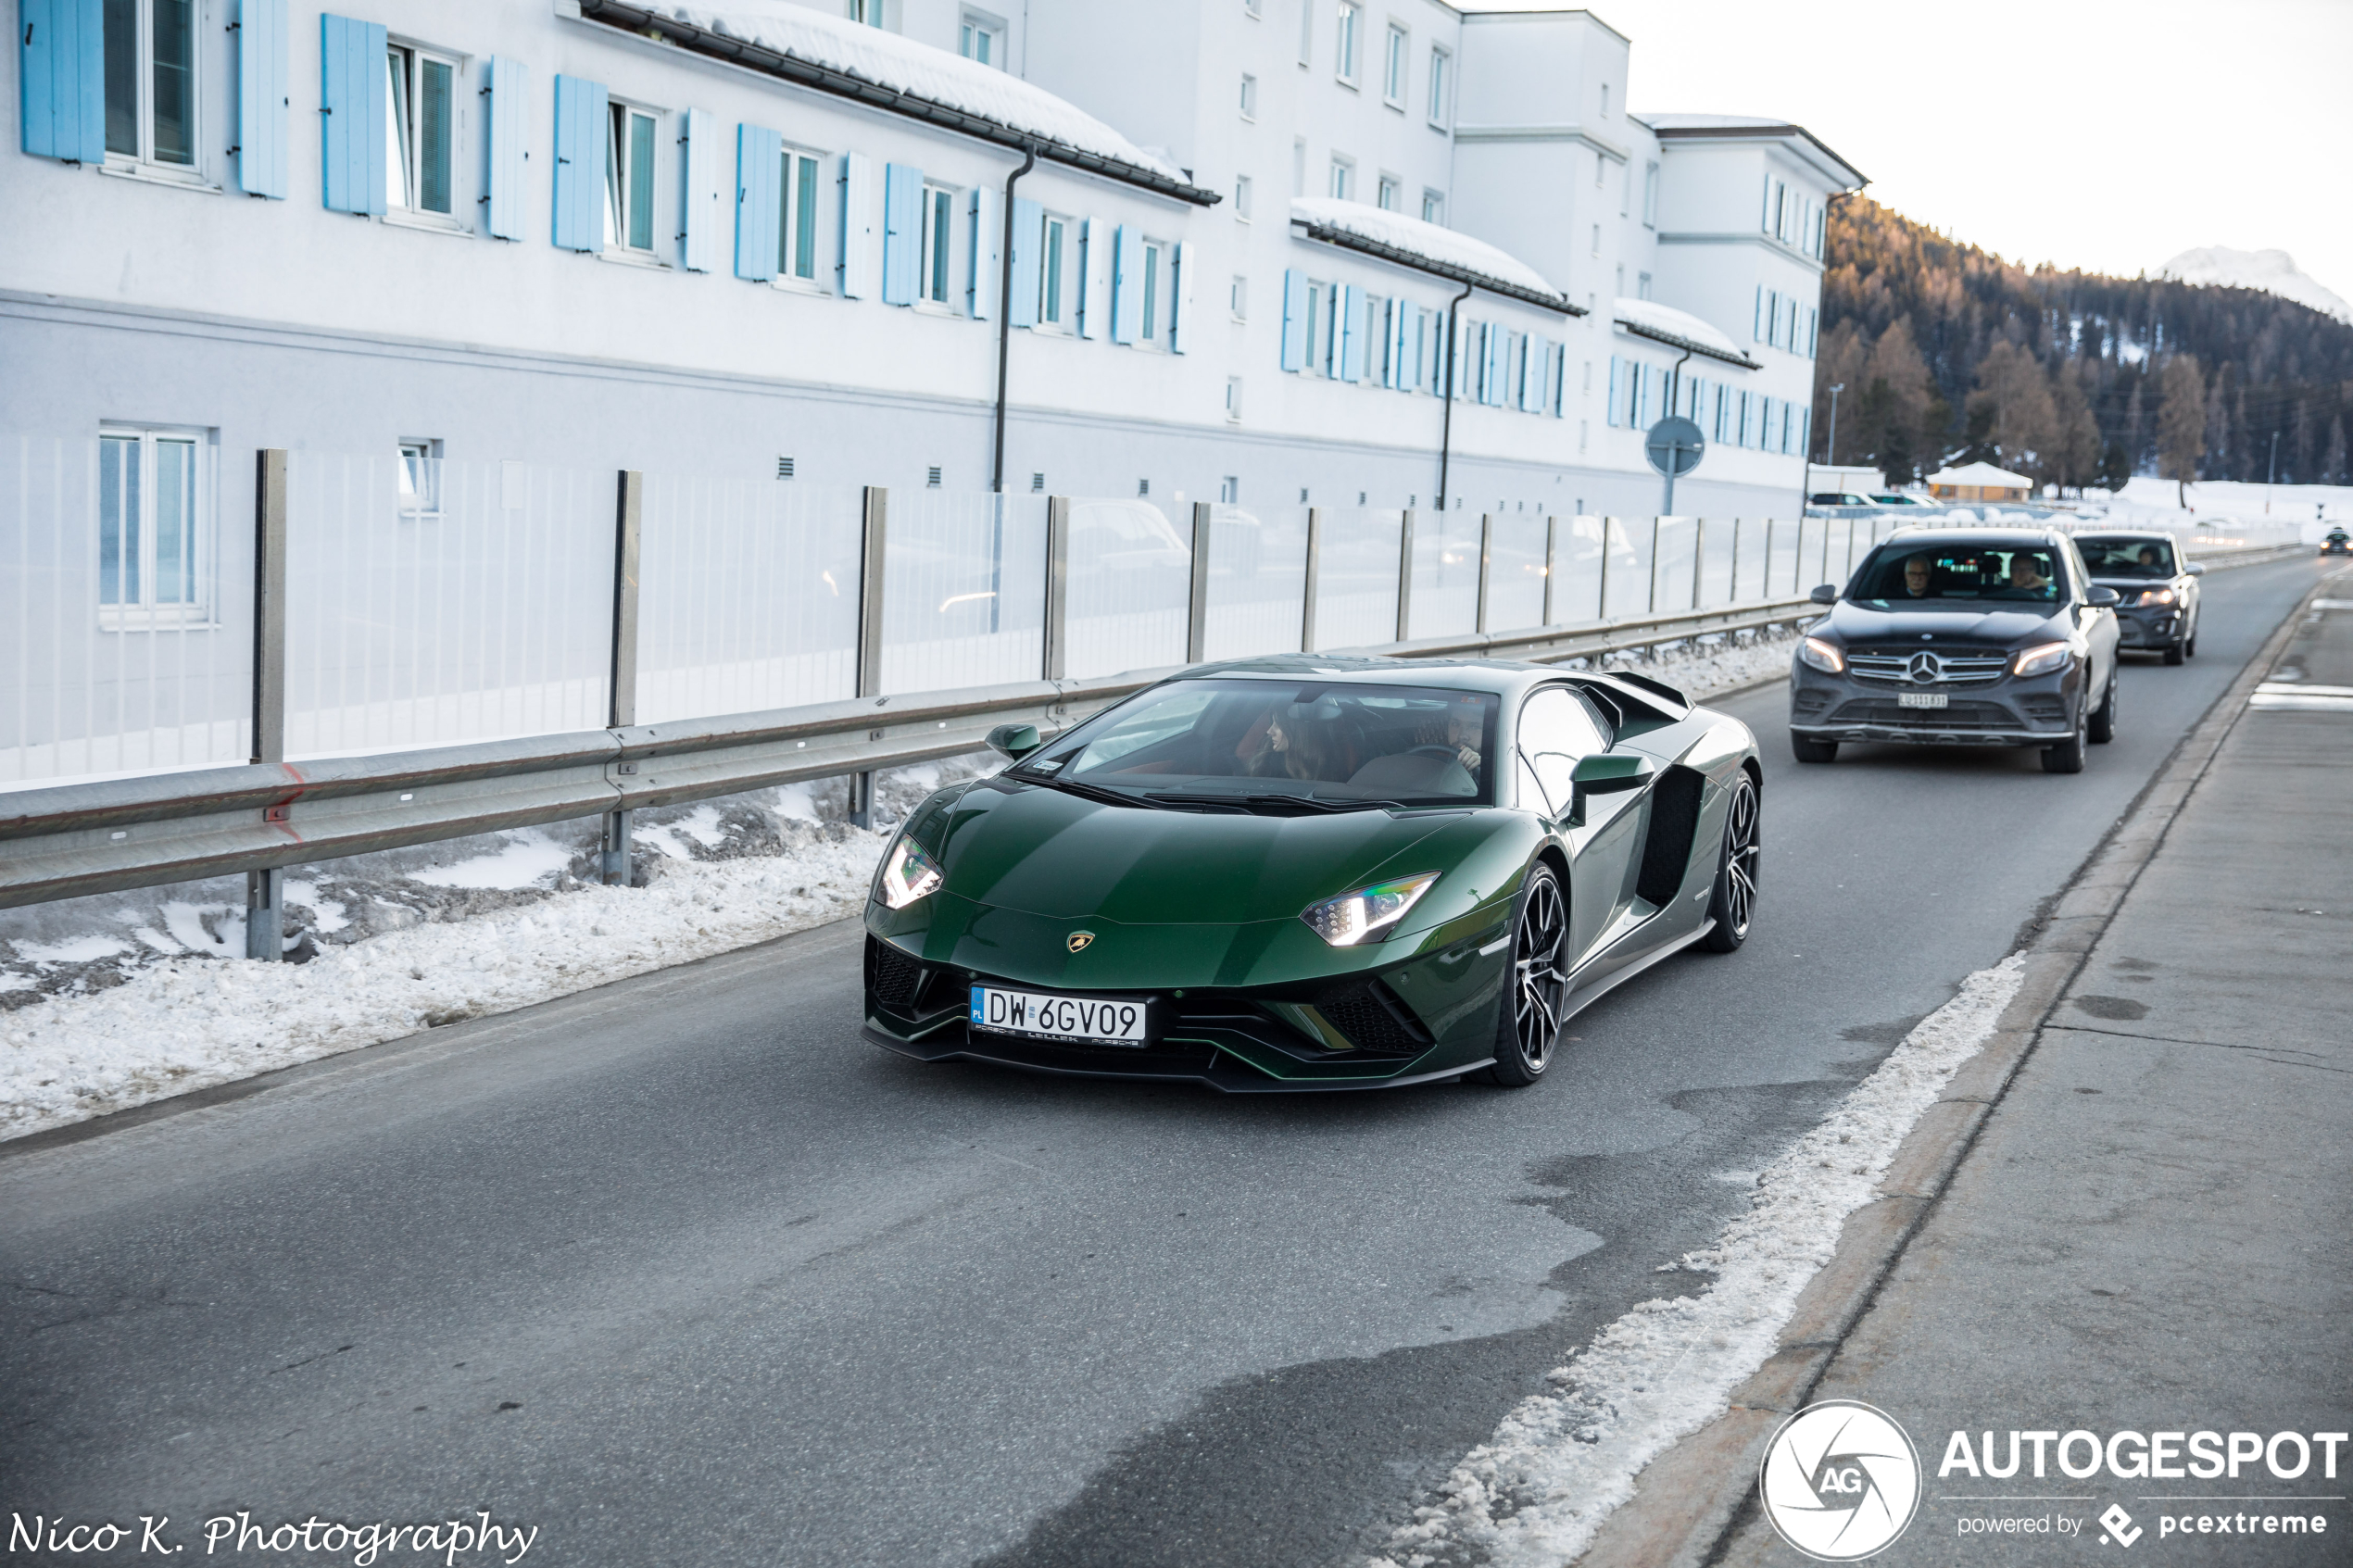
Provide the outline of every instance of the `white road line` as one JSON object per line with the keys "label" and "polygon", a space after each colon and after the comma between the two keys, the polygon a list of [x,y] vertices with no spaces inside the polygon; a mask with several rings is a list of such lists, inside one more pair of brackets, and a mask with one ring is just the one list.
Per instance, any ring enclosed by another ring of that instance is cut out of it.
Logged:
{"label": "white road line", "polygon": [[1405,1568],[1474,1556],[1504,1568],[1554,1568],[1582,1553],[1610,1512],[1631,1497],[1634,1479],[1653,1459],[1727,1410],[1730,1393],[1768,1360],[1805,1286],[1833,1255],[1845,1217],[1868,1202],[1902,1141],[1961,1065],[1982,1047],[2021,983],[2023,956],[2017,954],[1967,977],[1955,998],[1928,1017],[1823,1121],[1758,1175],[1751,1211],[1727,1224],[1712,1248],[1681,1259],[1681,1269],[1717,1276],[1696,1295],[1649,1300],[1602,1329],[1570,1362],[1549,1375],[1558,1392],[1529,1397],[1507,1416],[1488,1442],[1466,1455],[1412,1524],[1399,1529],[1367,1568]]}

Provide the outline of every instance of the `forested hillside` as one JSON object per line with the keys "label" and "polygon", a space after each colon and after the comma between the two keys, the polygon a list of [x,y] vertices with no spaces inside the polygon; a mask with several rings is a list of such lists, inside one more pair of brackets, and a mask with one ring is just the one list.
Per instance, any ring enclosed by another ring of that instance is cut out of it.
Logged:
{"label": "forested hillside", "polygon": [[[2279,482],[2353,483],[2347,426],[2353,423],[2353,326],[2263,292],[2018,266],[1857,196],[1831,207],[1814,419],[1816,461],[1879,462],[1897,483],[1952,459],[1984,458],[2063,486],[2119,485],[2134,471],[2181,479],[2265,480],[2275,437]],[[1841,384],[1835,453],[1829,451],[1831,385]]]}

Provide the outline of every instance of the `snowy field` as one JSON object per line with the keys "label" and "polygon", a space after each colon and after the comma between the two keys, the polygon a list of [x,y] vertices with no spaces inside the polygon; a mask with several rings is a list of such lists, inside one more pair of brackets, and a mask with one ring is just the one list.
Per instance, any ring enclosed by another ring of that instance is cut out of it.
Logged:
{"label": "snowy field", "polygon": [[[998,759],[987,754],[883,774],[877,781],[877,833],[848,826],[842,781],[827,781],[637,814],[635,887],[612,888],[593,883],[594,820],[471,837],[296,868],[287,878],[288,935],[299,962],[271,965],[244,961],[244,879],[223,878],[0,910],[0,1140],[560,996],[767,940],[858,912],[890,827],[941,784],[993,770]],[[1673,648],[1638,665],[1701,697],[1784,674],[1790,656],[1787,633]]]}

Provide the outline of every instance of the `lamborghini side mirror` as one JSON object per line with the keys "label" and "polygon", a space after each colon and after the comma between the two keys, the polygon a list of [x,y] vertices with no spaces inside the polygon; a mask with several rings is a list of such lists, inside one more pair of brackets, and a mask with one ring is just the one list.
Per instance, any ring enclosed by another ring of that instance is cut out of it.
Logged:
{"label": "lamborghini side mirror", "polygon": [[1043,743],[1035,725],[1024,723],[1000,725],[991,730],[986,737],[986,743],[990,748],[1013,760],[1017,761],[1040,748]]}
{"label": "lamborghini side mirror", "polygon": [[1623,792],[1643,788],[1655,774],[1655,764],[1647,757],[1627,754],[1606,753],[1584,758],[1577,763],[1572,774],[1572,796],[1567,825],[1584,826],[1588,796]]}

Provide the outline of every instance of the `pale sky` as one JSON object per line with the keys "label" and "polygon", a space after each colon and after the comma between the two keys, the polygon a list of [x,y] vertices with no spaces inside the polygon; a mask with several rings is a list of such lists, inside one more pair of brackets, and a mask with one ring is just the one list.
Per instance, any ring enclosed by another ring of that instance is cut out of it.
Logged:
{"label": "pale sky", "polygon": [[2133,276],[2195,246],[2288,250],[2303,272],[2353,300],[2353,0],[1969,0],[1965,5],[1892,0],[1591,0],[1587,7],[1633,42],[1629,105],[1636,110],[1771,115],[1803,124],[1871,179],[1865,194],[1909,217],[2010,258]]}

